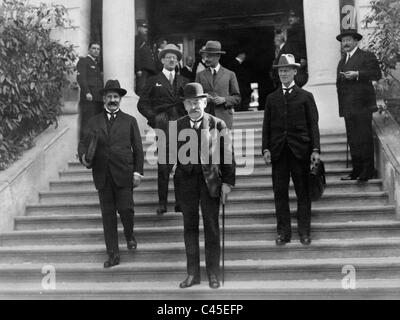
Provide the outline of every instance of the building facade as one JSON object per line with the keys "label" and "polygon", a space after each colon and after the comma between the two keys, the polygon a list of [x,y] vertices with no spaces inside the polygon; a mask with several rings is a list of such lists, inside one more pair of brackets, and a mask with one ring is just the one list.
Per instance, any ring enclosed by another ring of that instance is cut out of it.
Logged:
{"label": "building facade", "polygon": [[[320,113],[320,125],[322,129],[336,128],[344,124],[339,118],[335,85],[337,64],[341,56],[340,43],[335,39],[342,29],[355,27],[366,36],[369,30],[365,29],[362,22],[370,7],[368,0],[330,0],[326,1],[310,0],[287,1],[265,0],[236,1],[234,7],[227,2],[225,7],[212,7],[217,3],[224,5],[223,1],[205,0],[194,0],[198,5],[197,10],[208,8],[206,12],[223,12],[217,16],[205,15],[203,10],[194,15],[185,5],[186,1],[168,0],[161,1],[155,0],[59,0],[55,2],[65,5],[69,10],[74,25],[71,29],[55,32],[54,37],[74,43],[80,55],[85,55],[93,33],[93,14],[95,10],[101,14],[100,36],[103,46],[103,63],[105,79],[118,78],[124,88],[128,89],[128,95],[124,102],[124,110],[137,117],[143,128],[145,121],[137,111],[136,105],[138,98],[134,90],[135,85],[134,64],[136,19],[149,19],[153,36],[166,35],[161,32],[168,32],[174,40],[182,45],[185,56],[195,54],[197,40],[229,34],[233,38],[242,31],[249,34],[254,30],[265,30],[258,42],[267,41],[264,37],[271,28],[283,27],[282,16],[293,8],[302,15],[306,38],[309,78],[306,88],[314,93]],[[241,8],[239,3],[247,6]],[[220,33],[211,33],[216,30]]]}

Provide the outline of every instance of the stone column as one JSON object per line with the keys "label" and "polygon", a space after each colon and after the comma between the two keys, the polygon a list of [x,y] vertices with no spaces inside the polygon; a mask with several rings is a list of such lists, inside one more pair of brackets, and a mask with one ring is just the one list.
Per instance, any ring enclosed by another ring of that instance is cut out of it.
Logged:
{"label": "stone column", "polygon": [[339,1],[329,0],[331,1],[304,0],[304,20],[306,37],[309,80],[305,88],[314,94],[318,107],[320,118],[320,130],[333,129],[344,130],[344,124],[343,120],[339,118],[336,88],[336,71],[338,63],[341,57],[340,50],[340,43],[336,40],[336,36],[340,33],[340,22]]}
{"label": "stone column", "polygon": [[134,91],[134,62],[136,22],[135,15],[135,0],[103,0],[103,54],[104,76],[105,81],[112,79],[118,79],[123,87],[129,92],[123,99],[121,109],[125,112],[131,114],[137,118],[141,131],[145,128],[147,121],[140,114],[137,110],[138,97]]}

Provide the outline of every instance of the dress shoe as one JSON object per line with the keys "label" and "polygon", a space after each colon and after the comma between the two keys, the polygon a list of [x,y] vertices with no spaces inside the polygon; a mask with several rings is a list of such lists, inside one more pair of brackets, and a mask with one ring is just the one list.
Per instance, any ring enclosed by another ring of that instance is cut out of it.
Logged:
{"label": "dress shoe", "polygon": [[167,212],[167,210],[166,206],[159,206],[159,207],[156,212],[157,212],[157,215],[162,215]]}
{"label": "dress shoe", "polygon": [[352,181],[357,180],[358,175],[354,174],[350,174],[350,175],[341,178],[341,181]]}
{"label": "dress shoe", "polygon": [[192,287],[193,285],[197,285],[200,284],[200,277],[198,276],[188,275],[186,279],[182,282],[180,283],[179,287],[182,289]]}
{"label": "dress shoe", "polygon": [[127,242],[127,246],[128,250],[132,250],[135,249],[136,251],[137,247],[137,242],[134,236],[132,236],[132,239],[128,241]]}
{"label": "dress shoe", "polygon": [[181,206],[177,205],[175,207],[175,212],[176,212],[179,213],[177,212],[182,212]]}
{"label": "dress shoe", "polygon": [[312,240],[311,239],[309,236],[304,236],[300,237],[300,240],[301,244],[305,245],[306,246],[311,245]]}
{"label": "dress shoe", "polygon": [[120,256],[118,255],[112,255],[114,256],[109,256],[109,258],[104,264],[104,268],[110,268],[114,266],[119,265],[120,261]]}
{"label": "dress shoe", "polygon": [[286,244],[291,242],[291,239],[289,238],[284,237],[280,235],[276,238],[276,240],[275,241],[278,246],[286,245]]}
{"label": "dress shoe", "polygon": [[212,289],[218,289],[220,287],[220,283],[216,275],[209,275],[209,287]]}
{"label": "dress shoe", "polygon": [[370,173],[362,173],[361,175],[360,173],[360,177],[359,175],[358,181],[362,182],[366,182],[371,179],[373,178],[373,172],[372,174]]}

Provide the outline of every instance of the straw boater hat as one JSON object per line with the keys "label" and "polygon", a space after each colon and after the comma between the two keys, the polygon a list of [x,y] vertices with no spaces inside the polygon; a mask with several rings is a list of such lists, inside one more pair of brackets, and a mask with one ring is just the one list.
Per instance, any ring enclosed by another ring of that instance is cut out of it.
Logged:
{"label": "straw boater hat", "polygon": [[341,42],[343,37],[347,36],[351,36],[358,41],[360,41],[363,37],[362,35],[357,32],[357,30],[353,29],[346,29],[348,30],[343,30],[336,38],[337,40]]}
{"label": "straw boater hat", "polygon": [[184,87],[182,99],[186,100],[187,99],[205,98],[208,96],[204,92],[202,85],[198,83],[189,83]]}
{"label": "straw boater hat", "polygon": [[182,54],[180,50],[176,45],[172,44],[167,44],[164,49],[159,52],[158,56],[160,60],[164,58],[164,56],[168,53],[172,53],[176,54],[179,61],[182,59]]}
{"label": "straw boater hat", "polygon": [[128,92],[124,89],[122,89],[118,80],[108,80],[106,83],[105,87],[99,91],[100,95],[104,95],[106,92],[111,91],[116,91],[122,97],[126,95],[127,93]]}
{"label": "straw boater hat", "polygon": [[208,41],[204,47],[200,50],[200,53],[217,54],[226,54],[226,52],[221,50],[221,43],[218,41]]}
{"label": "straw boater hat", "polygon": [[274,69],[285,67],[292,67],[299,68],[300,66],[300,64],[295,62],[295,57],[291,54],[282,54],[279,60],[278,64],[273,66]]}

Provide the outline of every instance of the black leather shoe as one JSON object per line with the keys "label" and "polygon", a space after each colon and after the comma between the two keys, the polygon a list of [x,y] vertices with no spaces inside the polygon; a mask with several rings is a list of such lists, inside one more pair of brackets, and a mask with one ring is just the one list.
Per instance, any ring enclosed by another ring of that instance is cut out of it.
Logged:
{"label": "black leather shoe", "polygon": [[286,238],[282,236],[279,235],[276,239],[275,241],[278,246],[286,245],[286,244],[291,242],[291,239],[290,238]]}
{"label": "black leather shoe", "polygon": [[159,206],[159,207],[156,212],[157,212],[157,215],[162,215],[167,212],[167,210],[166,206]]}
{"label": "black leather shoe", "polygon": [[188,275],[186,279],[182,282],[180,283],[179,287],[182,289],[188,288],[194,286],[192,285],[196,285],[200,284],[200,277],[198,276]]}
{"label": "black leather shoe", "polygon": [[357,180],[358,175],[352,174],[349,175],[341,178],[341,181],[352,181]]}
{"label": "black leather shoe", "polygon": [[305,237],[301,237],[300,240],[301,244],[305,245],[306,246],[311,245],[312,241],[310,237],[308,236],[303,236]]}
{"label": "black leather shoe", "polygon": [[109,256],[109,258],[104,264],[104,268],[110,268],[114,266],[119,265],[120,261],[120,256],[118,255],[112,255],[114,256]]}
{"label": "black leather shoe", "polygon": [[127,246],[128,250],[132,250],[135,249],[136,251],[137,247],[137,242],[134,236],[132,236],[132,239],[128,241],[127,242]]}
{"label": "black leather shoe", "polygon": [[178,212],[176,213],[181,212],[182,212],[182,210],[180,206],[178,205],[176,205],[175,208],[175,212]]}
{"label": "black leather shoe", "polygon": [[373,178],[374,174],[372,173],[364,173],[360,174],[360,175],[358,179],[358,181],[362,182],[366,182],[371,179]]}
{"label": "black leather shoe", "polygon": [[220,287],[220,283],[216,275],[209,275],[209,287],[212,289],[218,289]]}

